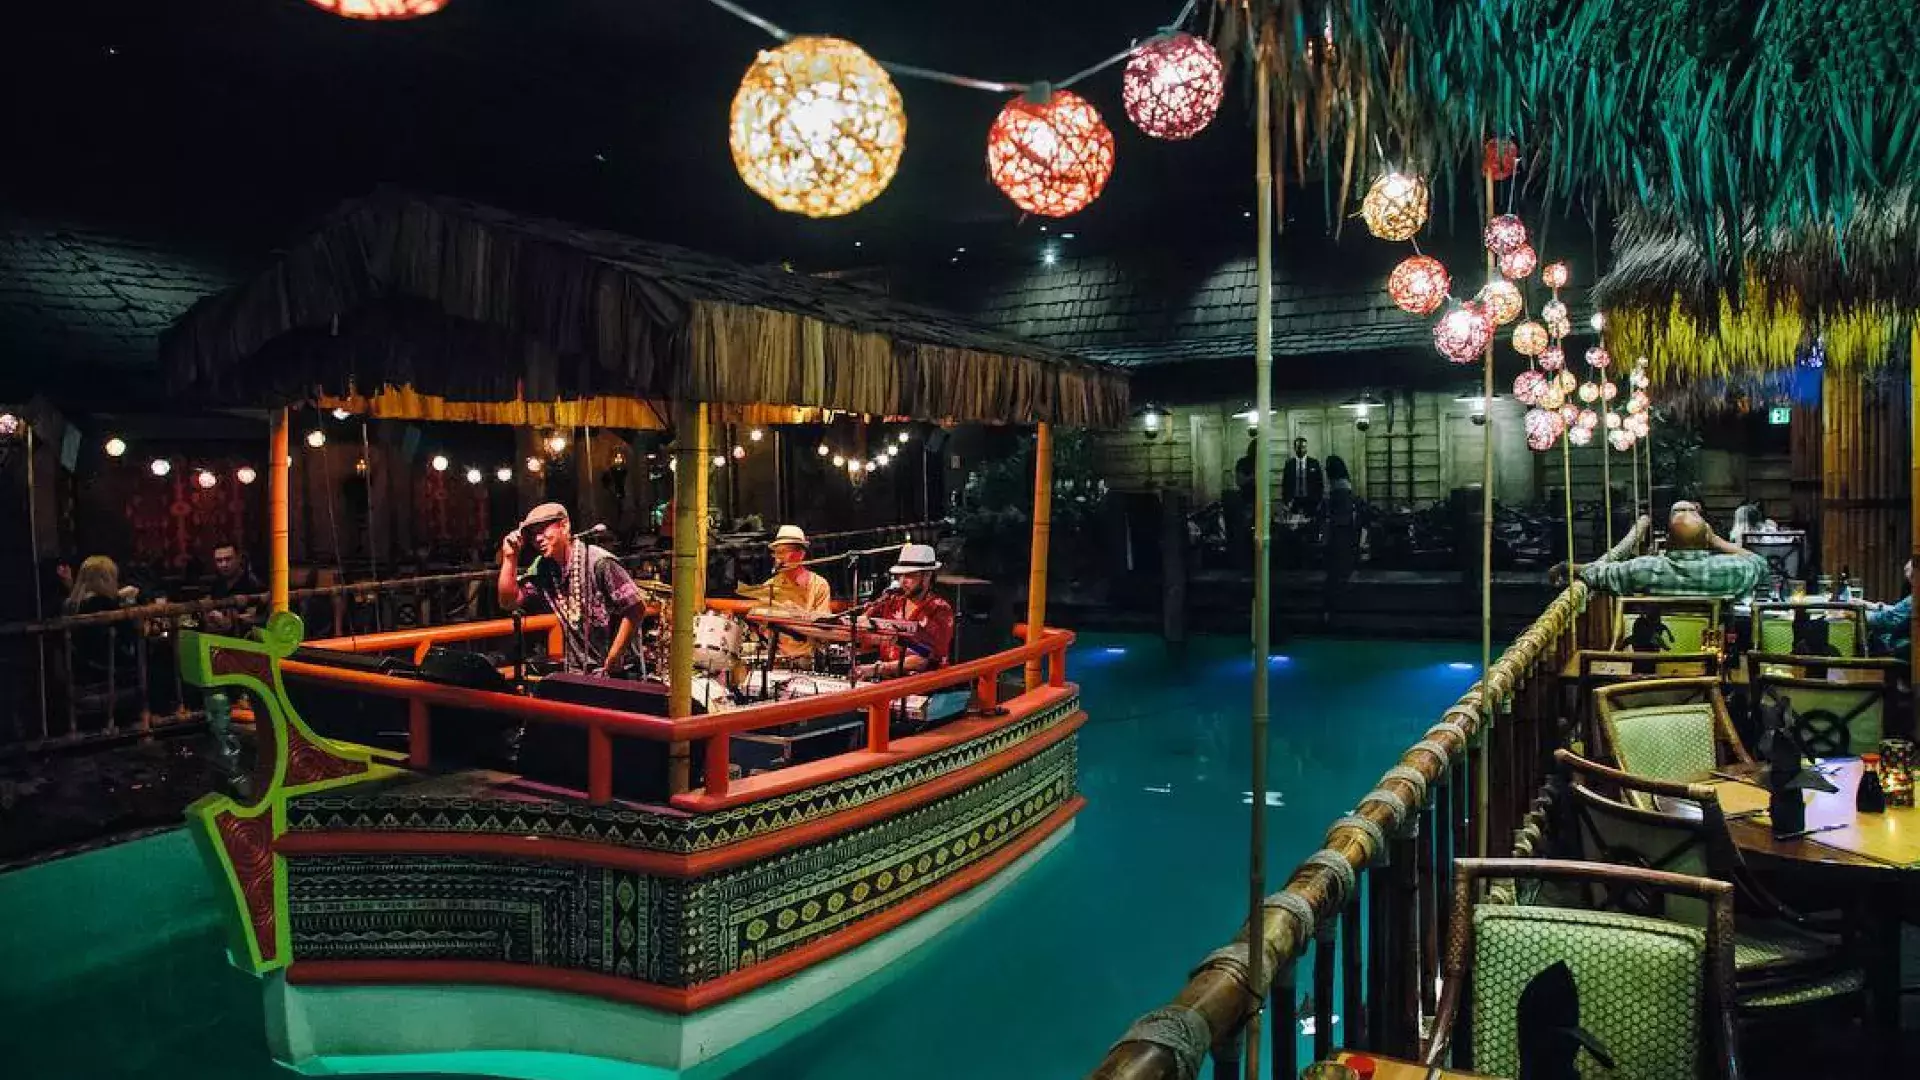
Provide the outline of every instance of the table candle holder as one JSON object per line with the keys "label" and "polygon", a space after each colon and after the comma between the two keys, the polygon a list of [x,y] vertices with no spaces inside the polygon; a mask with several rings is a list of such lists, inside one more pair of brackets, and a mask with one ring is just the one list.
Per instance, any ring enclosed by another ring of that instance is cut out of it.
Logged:
{"label": "table candle holder", "polygon": [[1913,807],[1915,803],[1912,773],[1915,744],[1909,739],[1882,739],[1880,746],[1881,779],[1887,808]]}

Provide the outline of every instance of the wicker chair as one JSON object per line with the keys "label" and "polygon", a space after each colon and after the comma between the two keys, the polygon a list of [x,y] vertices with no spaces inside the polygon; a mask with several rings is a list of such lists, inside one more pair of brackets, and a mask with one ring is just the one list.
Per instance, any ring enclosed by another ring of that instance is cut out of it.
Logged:
{"label": "wicker chair", "polygon": [[[1517,1003],[1528,982],[1557,961],[1566,961],[1582,994],[1581,1021],[1618,1061],[1614,1075],[1679,1079],[1712,1077],[1733,1080],[1739,1073],[1733,1005],[1733,886],[1704,878],[1604,864],[1523,859],[1460,859],[1455,862],[1455,889],[1442,994],[1424,1059],[1430,1065],[1446,1064],[1501,1076],[1519,1075]],[[1697,899],[1708,913],[1704,927],[1655,918],[1593,910],[1477,902],[1477,884],[1491,878],[1560,885],[1602,882],[1612,887],[1666,892]]]}
{"label": "wicker chair", "polygon": [[[1724,602],[1721,598],[1706,596],[1620,596],[1614,598],[1613,639],[1609,648],[1616,650],[1693,653],[1712,649],[1711,636],[1720,629]],[[1666,632],[1656,632],[1655,623]]]}
{"label": "wicker chair", "polygon": [[[1785,1008],[1838,1003],[1856,1006],[1864,988],[1864,973],[1850,958],[1842,921],[1804,915],[1778,900],[1748,870],[1734,842],[1713,786],[1656,780],[1624,773],[1560,750],[1554,756],[1569,777],[1558,829],[1570,856],[1588,861],[1624,864],[1734,883],[1739,909],[1735,933],[1736,1001],[1742,1013],[1750,1015]],[[1599,882],[1587,890],[1586,901],[1590,907],[1704,925],[1706,908],[1689,898],[1658,898],[1636,888],[1615,893]],[[1648,810],[1603,793],[1638,794],[1656,807]]]}
{"label": "wicker chair", "polygon": [[1793,711],[1796,731],[1809,752],[1817,757],[1852,756],[1876,749],[1881,738],[1910,733],[1910,711],[1895,707],[1899,661],[1865,658],[1845,660],[1755,653],[1747,656],[1750,715],[1749,730],[1759,730],[1759,711],[1774,702],[1785,702]]}
{"label": "wicker chair", "polygon": [[1683,781],[1701,779],[1724,764],[1752,765],[1753,759],[1735,731],[1718,677],[1637,680],[1599,688],[1593,694],[1605,754],[1622,770],[1644,777]]}
{"label": "wicker chair", "polygon": [[1868,636],[1865,620],[1865,606],[1859,603],[1823,601],[1803,602],[1757,602],[1752,605],[1750,620],[1750,646],[1753,651],[1775,654],[1794,654],[1804,652],[1796,647],[1796,619],[1805,614],[1822,630],[1833,655],[1844,658],[1865,656]]}
{"label": "wicker chair", "polygon": [[1575,655],[1572,676],[1574,730],[1584,739],[1587,753],[1598,753],[1601,742],[1591,695],[1598,688],[1624,682],[1653,678],[1692,677],[1718,675],[1721,659],[1716,651],[1652,654],[1630,650],[1597,650],[1581,649]]}

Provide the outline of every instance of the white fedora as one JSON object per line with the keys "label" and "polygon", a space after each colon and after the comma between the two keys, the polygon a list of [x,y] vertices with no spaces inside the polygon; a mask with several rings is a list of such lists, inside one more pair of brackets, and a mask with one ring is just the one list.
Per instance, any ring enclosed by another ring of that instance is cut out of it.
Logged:
{"label": "white fedora", "polygon": [[942,565],[938,560],[934,548],[928,545],[909,544],[902,547],[896,564],[891,567],[889,573],[894,574],[905,574],[934,571],[940,569]]}
{"label": "white fedora", "polygon": [[771,548],[789,544],[804,547],[810,547],[810,542],[802,529],[794,525],[783,525],[778,528],[775,538],[767,544]]}

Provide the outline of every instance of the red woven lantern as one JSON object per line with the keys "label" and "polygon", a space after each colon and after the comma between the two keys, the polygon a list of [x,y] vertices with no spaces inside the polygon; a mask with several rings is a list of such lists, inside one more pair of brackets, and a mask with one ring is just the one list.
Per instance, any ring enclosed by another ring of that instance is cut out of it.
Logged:
{"label": "red woven lantern", "polygon": [[1538,363],[1543,370],[1550,372],[1556,372],[1562,370],[1565,362],[1564,353],[1558,344],[1548,346],[1539,354]]}
{"label": "red woven lantern", "polygon": [[1388,283],[1388,291],[1396,306],[1412,314],[1422,316],[1431,314],[1445,302],[1450,288],[1450,278],[1443,264],[1436,259],[1423,255],[1415,255],[1403,261],[1391,272]]}
{"label": "red woven lantern", "polygon": [[311,5],[344,18],[374,21],[394,21],[412,19],[433,14],[443,9],[452,0],[307,0]]}
{"label": "red woven lantern", "polygon": [[1571,277],[1568,263],[1557,261],[1547,265],[1542,272],[1542,280],[1548,287],[1556,289],[1566,286]]}
{"label": "red woven lantern", "polygon": [[1190,139],[1205,129],[1216,115],[1223,96],[1224,75],[1221,61],[1211,45],[1200,39],[1181,31],[1151,40],[1134,52],[1123,71],[1122,98],[1126,114],[1141,131],[1151,137],[1166,140]]}
{"label": "red woven lantern", "polygon": [[1473,363],[1485,352],[1491,341],[1494,327],[1490,316],[1482,306],[1473,302],[1465,302],[1448,311],[1434,326],[1433,335],[1436,348],[1451,361],[1458,364]]}
{"label": "red woven lantern", "polygon": [[1540,371],[1528,370],[1517,376],[1513,384],[1513,397],[1522,404],[1530,406],[1537,404],[1541,395],[1547,387],[1549,381]]}
{"label": "red woven lantern", "polygon": [[1542,355],[1550,345],[1550,339],[1546,328],[1537,321],[1527,320],[1516,326],[1512,334],[1511,342],[1515,351],[1524,356],[1535,357]]}
{"label": "red woven lantern", "polygon": [[1506,214],[1492,218],[1482,234],[1485,247],[1496,255],[1505,255],[1528,243],[1528,235],[1525,225],[1517,216]]}
{"label": "red woven lantern", "polygon": [[1570,402],[1564,402],[1557,411],[1562,423],[1563,428],[1574,425],[1581,410]]}
{"label": "red woven lantern", "polygon": [[1517,168],[1518,150],[1517,144],[1513,139],[1502,137],[1492,137],[1485,140],[1483,146],[1483,173],[1494,181],[1502,181],[1512,177]]}
{"label": "red woven lantern", "polygon": [[1524,301],[1517,287],[1505,279],[1495,279],[1483,287],[1477,298],[1487,309],[1496,326],[1505,325],[1518,317],[1524,311]]}
{"label": "red woven lantern", "polygon": [[1596,369],[1605,369],[1611,362],[1610,356],[1604,348],[1599,346],[1589,347],[1586,353],[1586,361],[1588,365]]}
{"label": "red woven lantern", "polygon": [[1601,384],[1601,394],[1603,401],[1610,403],[1615,400],[1618,394],[1618,386],[1610,381],[1603,381]]}
{"label": "red woven lantern", "polygon": [[1528,410],[1525,419],[1528,445],[1532,450],[1543,451],[1552,448],[1564,428],[1564,424],[1557,412],[1538,408]]}
{"label": "red woven lantern", "polygon": [[1518,280],[1528,277],[1534,270],[1537,264],[1537,255],[1530,245],[1523,242],[1517,247],[1498,256],[1498,266],[1502,274],[1509,279]]}
{"label": "red woven lantern", "polygon": [[1050,217],[1064,217],[1083,209],[1098,197],[1111,176],[1115,161],[1114,137],[1091,104],[1069,91],[1056,91],[1042,104],[1022,96],[1006,103],[990,129],[986,151],[990,174],[997,186],[1022,210]]}

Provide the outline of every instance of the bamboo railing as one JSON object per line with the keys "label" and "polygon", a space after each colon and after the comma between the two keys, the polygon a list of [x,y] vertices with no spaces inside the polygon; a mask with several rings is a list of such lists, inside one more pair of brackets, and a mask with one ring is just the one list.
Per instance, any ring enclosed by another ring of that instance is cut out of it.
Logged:
{"label": "bamboo railing", "polygon": [[[1606,605],[1587,606],[1588,588],[1574,581],[1359,801],[1355,810],[1331,824],[1321,848],[1294,869],[1281,890],[1265,898],[1261,966],[1275,975],[1269,986],[1254,985],[1248,928],[1203,959],[1171,1002],[1138,1018],[1091,1074],[1095,1080],[1170,1080],[1194,1077],[1210,1053],[1215,1078],[1239,1075],[1243,1029],[1270,998],[1271,1076],[1298,1075],[1298,968],[1306,961],[1311,989],[1314,1059],[1328,1058],[1334,1049],[1335,1011],[1343,1018],[1339,1046],[1416,1059],[1424,1020],[1435,1011],[1434,993],[1443,960],[1453,858],[1472,854],[1478,785],[1486,784],[1490,844],[1504,851],[1546,775],[1562,735],[1558,675],[1572,658],[1575,634],[1587,642],[1605,639]],[[1627,558],[1643,548],[1648,526],[1643,520],[1602,558]],[[1470,754],[1488,739],[1487,775],[1469,770]],[[1335,970],[1344,984],[1335,1000]]]}

